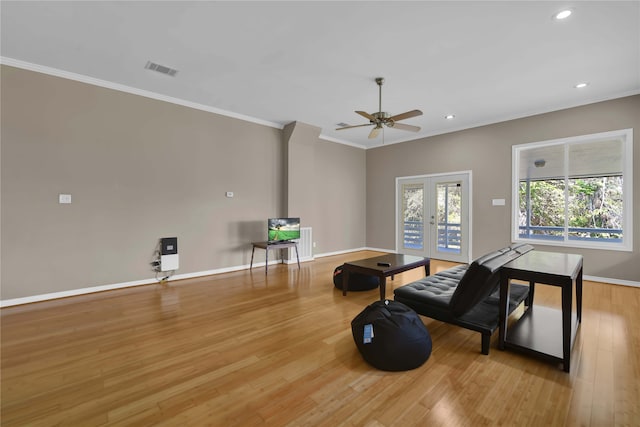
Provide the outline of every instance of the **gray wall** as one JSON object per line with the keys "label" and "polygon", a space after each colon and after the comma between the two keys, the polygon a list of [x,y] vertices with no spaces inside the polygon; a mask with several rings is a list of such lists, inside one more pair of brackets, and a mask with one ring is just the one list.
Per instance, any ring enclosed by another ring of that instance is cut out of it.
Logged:
{"label": "gray wall", "polygon": [[314,224],[313,231],[313,239],[317,245],[314,249],[314,254],[324,254],[362,248],[365,246],[366,221],[366,205],[365,201],[366,189],[366,156],[364,150],[333,143],[318,139],[321,128],[298,122],[293,122],[285,127],[284,132],[288,157],[287,178],[288,185],[286,211],[287,216],[300,216],[303,227],[310,223]]}
{"label": "gray wall", "polygon": [[[281,130],[147,98],[2,65],[1,72],[1,229],[1,300],[154,278],[149,265],[159,237],[179,237],[180,275],[246,265],[250,262],[251,241],[266,239],[266,218],[285,214],[286,202],[296,204],[295,198],[287,197],[287,151]],[[307,175],[309,195],[315,206],[340,203],[343,209],[326,209],[302,220],[304,225],[313,227],[320,252],[364,247],[365,171],[365,151],[309,137],[315,160],[315,173]],[[362,229],[332,241],[335,224],[362,224]],[[73,204],[58,204],[58,193],[71,193]],[[225,198],[225,191],[234,191],[235,198]],[[263,253],[256,254],[256,261],[264,261]],[[334,192],[325,201],[328,187]],[[339,159],[325,163],[319,159]]]}
{"label": "gray wall", "polygon": [[[490,250],[510,244],[511,162],[512,145],[634,127],[634,141],[640,139],[640,95],[638,95],[471,129],[373,149],[367,151],[367,245],[374,248],[395,249],[395,177],[471,170],[473,182],[473,219],[472,256],[477,257]],[[584,271],[586,275],[624,280],[640,281],[640,148],[636,142],[634,149],[634,168],[633,175],[634,225],[633,252],[605,251],[536,245],[539,250],[562,251],[582,254],[584,258]],[[493,198],[506,198],[506,206],[493,207],[491,203]]]}
{"label": "gray wall", "polygon": [[[77,289],[152,279],[149,263],[159,237],[179,237],[180,275],[248,265],[252,241],[264,239],[267,217],[289,214],[302,216],[303,226],[313,227],[316,255],[366,247],[394,250],[394,177],[466,170],[473,170],[473,256],[509,243],[511,145],[625,128],[640,129],[640,95],[365,151],[317,139],[317,128],[296,122],[281,130],[121,92],[2,65],[1,72],[1,287],[0,299],[4,300]],[[634,253],[571,249],[585,256],[585,275],[640,281],[640,208],[635,209]],[[636,145],[634,152],[634,205],[640,202],[640,149]],[[58,193],[72,193],[72,205],[58,205]],[[507,198],[507,207],[491,207],[491,198]],[[235,198],[225,198],[225,191],[234,191]],[[256,255],[258,262],[265,260],[262,253]]]}
{"label": "gray wall", "polygon": [[314,228],[314,239],[317,243],[316,253],[330,253],[353,249],[365,248],[366,239],[366,219],[367,215],[365,198],[366,194],[366,151],[359,149],[329,142],[321,141],[316,147],[314,156],[315,170],[314,190],[316,194],[314,201],[314,217],[318,226]]}

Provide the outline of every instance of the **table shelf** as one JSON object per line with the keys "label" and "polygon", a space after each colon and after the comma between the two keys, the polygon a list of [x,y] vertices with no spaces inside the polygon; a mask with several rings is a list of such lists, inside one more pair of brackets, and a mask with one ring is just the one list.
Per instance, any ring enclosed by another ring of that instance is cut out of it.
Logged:
{"label": "table shelf", "polygon": [[[562,310],[542,306],[533,305],[516,322],[509,327],[504,343],[506,348],[510,348],[515,349],[559,362],[563,362],[563,342],[562,329],[557,326],[562,324]],[[578,326],[577,315],[572,312],[571,343],[573,343],[576,335]]]}

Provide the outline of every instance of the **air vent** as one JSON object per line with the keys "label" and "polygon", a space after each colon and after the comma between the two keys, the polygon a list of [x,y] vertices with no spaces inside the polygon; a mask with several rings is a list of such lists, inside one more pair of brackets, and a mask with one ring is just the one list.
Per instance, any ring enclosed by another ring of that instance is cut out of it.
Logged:
{"label": "air vent", "polygon": [[171,76],[175,76],[178,71],[169,67],[168,67],[148,61],[145,66],[146,69],[157,71],[157,72]]}

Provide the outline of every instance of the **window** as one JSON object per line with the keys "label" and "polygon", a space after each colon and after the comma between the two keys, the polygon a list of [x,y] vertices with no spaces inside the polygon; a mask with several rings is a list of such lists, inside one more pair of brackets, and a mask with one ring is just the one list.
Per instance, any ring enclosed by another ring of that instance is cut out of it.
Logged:
{"label": "window", "polygon": [[632,129],[603,133],[513,146],[512,152],[513,168],[513,201],[512,240],[552,245],[632,251]]}

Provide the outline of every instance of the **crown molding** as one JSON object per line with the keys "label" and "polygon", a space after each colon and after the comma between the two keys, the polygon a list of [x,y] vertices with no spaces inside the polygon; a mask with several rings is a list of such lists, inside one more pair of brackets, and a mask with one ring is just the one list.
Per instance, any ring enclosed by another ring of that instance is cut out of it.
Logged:
{"label": "crown molding", "polygon": [[15,59],[3,56],[0,56],[0,64],[14,67],[49,75],[114,90],[144,97],[191,108],[216,114],[278,129],[284,129],[282,124],[256,118],[190,101],[132,87],[80,74]]}

